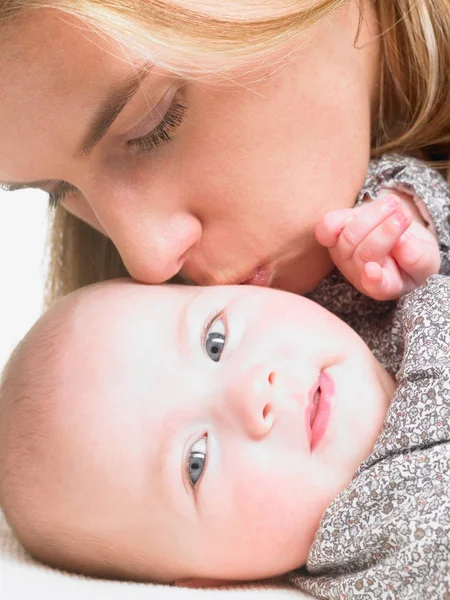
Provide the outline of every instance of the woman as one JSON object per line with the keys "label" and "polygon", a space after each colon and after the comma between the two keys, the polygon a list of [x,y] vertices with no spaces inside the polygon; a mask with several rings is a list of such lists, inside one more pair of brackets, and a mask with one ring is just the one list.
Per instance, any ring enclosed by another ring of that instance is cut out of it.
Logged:
{"label": "woman", "polygon": [[48,300],[93,281],[121,275],[126,271],[140,282],[159,283],[180,274],[183,279],[200,284],[249,283],[274,286],[298,293],[310,292],[333,267],[327,250],[314,241],[314,225],[327,209],[351,207],[364,180],[370,155],[389,149],[446,160],[450,145],[450,8],[447,0],[317,0],[290,2],[275,0],[259,3],[246,0],[191,2],[187,0],[148,1],[50,0],[44,3],[34,0],[0,0],[0,180],[12,189],[30,184],[47,190],[56,209],[52,238],[53,258]]}

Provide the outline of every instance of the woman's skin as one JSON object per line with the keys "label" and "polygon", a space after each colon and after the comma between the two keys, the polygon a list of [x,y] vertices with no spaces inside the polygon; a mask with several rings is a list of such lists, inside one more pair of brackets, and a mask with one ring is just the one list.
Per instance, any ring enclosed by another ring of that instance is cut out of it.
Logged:
{"label": "woman's skin", "polygon": [[[248,282],[277,287],[302,294],[312,289],[333,268],[329,253],[314,239],[314,228],[321,215],[330,209],[351,207],[364,180],[369,158],[371,115],[376,108],[379,55],[376,20],[372,3],[367,2],[365,19],[356,45],[359,11],[355,0],[300,36],[301,46],[276,78],[261,70],[250,84],[244,77],[226,85],[188,83],[154,68],[90,154],[79,154],[80,146],[106,99],[136,74],[136,64],[123,60],[123,52],[117,45],[80,26],[80,22],[47,9],[21,18],[2,31],[0,48],[0,181],[11,183],[46,181],[44,188],[52,192],[66,181],[78,190],[65,196],[63,203],[68,210],[112,238],[133,278],[150,284],[166,281],[179,271],[189,281],[204,285]],[[173,132],[172,139],[145,153],[129,141],[147,135],[168,111],[174,95],[187,109],[183,123]]]}

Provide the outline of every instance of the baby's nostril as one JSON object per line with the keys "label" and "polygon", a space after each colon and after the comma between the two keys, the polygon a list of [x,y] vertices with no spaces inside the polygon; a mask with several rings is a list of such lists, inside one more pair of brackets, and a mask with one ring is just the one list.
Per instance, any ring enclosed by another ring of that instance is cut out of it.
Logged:
{"label": "baby's nostril", "polygon": [[267,404],[266,404],[263,410],[263,419],[262,423],[264,428],[264,432],[267,433],[271,430],[274,423],[274,414],[272,409],[272,405],[269,403]]}
{"label": "baby's nostril", "polygon": [[269,384],[273,385],[275,381],[275,374],[274,372],[270,372],[268,378]]}

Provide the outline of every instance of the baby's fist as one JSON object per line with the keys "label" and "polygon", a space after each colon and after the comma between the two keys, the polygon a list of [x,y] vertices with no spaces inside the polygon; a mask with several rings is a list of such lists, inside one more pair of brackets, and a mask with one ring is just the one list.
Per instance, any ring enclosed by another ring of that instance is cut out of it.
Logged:
{"label": "baby's fist", "polygon": [[436,238],[425,226],[419,215],[420,222],[414,219],[408,205],[412,200],[405,200],[393,194],[384,198],[366,203],[357,208],[337,210],[326,213],[316,227],[316,239],[329,249],[332,259],[347,279],[361,292],[378,300],[391,300],[399,297],[424,283],[429,276],[438,272],[440,265],[439,247]]}

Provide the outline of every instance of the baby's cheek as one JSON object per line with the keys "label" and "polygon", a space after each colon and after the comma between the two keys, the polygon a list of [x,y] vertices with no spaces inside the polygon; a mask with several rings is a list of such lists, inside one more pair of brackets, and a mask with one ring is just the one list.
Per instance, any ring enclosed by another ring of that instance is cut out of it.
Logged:
{"label": "baby's cheek", "polygon": [[281,573],[300,566],[305,563],[323,511],[322,494],[316,494],[314,485],[307,473],[302,473],[298,470],[289,472],[281,468],[274,474],[269,484],[266,478],[259,479],[257,475],[248,479],[241,488],[240,519],[244,526],[245,535],[241,539],[241,544],[247,544],[248,553],[265,562],[268,567],[277,565],[277,572]]}
{"label": "baby's cheek", "polygon": [[260,539],[264,537],[275,542],[280,542],[286,537],[286,533],[303,526],[304,521],[308,516],[310,504],[300,467],[300,459],[293,454],[288,452],[279,455],[263,456],[254,456],[244,467],[243,471],[235,481],[233,489],[235,505],[248,532],[249,538],[254,535]]}

